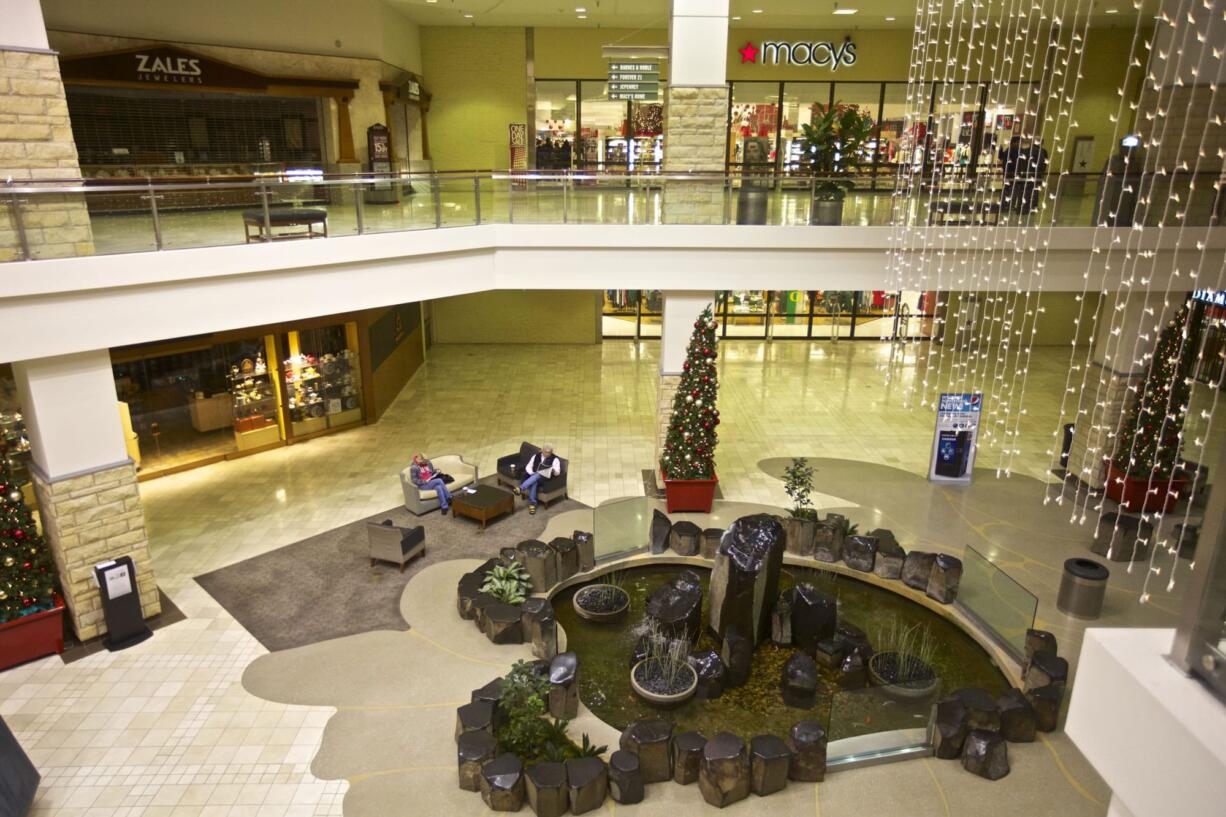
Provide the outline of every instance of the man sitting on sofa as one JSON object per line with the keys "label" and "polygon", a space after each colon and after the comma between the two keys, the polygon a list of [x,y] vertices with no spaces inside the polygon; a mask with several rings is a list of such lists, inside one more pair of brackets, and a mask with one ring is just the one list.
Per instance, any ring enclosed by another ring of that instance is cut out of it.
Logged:
{"label": "man sitting on sofa", "polygon": [[423,491],[436,491],[440,504],[440,510],[443,515],[447,514],[452,497],[444,481],[439,475],[432,463],[419,452],[414,455],[410,469],[410,479],[414,486]]}
{"label": "man sitting on sofa", "polygon": [[541,481],[557,476],[561,470],[561,462],[555,454],[551,445],[546,444],[542,446],[540,453],[532,455],[525,467],[525,472],[529,475],[513,490],[517,496],[522,495],[522,490],[527,490],[529,498],[529,514],[535,514],[537,507],[537,499],[538,485]]}

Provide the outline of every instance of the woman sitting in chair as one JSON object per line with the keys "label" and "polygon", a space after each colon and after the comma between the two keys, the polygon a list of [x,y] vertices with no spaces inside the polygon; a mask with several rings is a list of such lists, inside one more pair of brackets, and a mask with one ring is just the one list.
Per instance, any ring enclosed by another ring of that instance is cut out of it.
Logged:
{"label": "woman sitting in chair", "polygon": [[436,492],[440,502],[440,510],[443,515],[447,514],[452,497],[443,480],[430,461],[420,452],[414,455],[410,469],[410,480],[419,490],[426,491],[432,490]]}
{"label": "woman sitting in chair", "polygon": [[529,497],[529,514],[535,514],[537,507],[538,483],[556,476],[561,472],[561,463],[554,453],[551,445],[543,445],[540,453],[532,455],[526,465],[525,470],[528,475],[514,491],[517,496],[522,495],[522,490],[527,490]]}

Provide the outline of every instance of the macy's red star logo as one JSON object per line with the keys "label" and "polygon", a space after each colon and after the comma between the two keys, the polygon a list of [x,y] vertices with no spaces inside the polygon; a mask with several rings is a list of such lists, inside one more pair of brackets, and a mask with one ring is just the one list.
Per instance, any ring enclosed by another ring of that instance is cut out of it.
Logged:
{"label": "macy's red star logo", "polygon": [[759,52],[752,42],[747,42],[743,48],[739,49],[739,53],[741,54],[741,63],[756,63],[756,58]]}

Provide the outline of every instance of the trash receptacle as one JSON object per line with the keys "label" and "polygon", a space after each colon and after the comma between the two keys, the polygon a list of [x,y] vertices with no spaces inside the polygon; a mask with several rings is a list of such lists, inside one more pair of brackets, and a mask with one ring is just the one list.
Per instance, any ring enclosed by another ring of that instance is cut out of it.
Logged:
{"label": "trash receptacle", "polygon": [[1109,574],[1108,569],[1095,561],[1084,558],[1072,558],[1065,561],[1056,607],[1065,614],[1084,619],[1097,619],[1101,613]]}

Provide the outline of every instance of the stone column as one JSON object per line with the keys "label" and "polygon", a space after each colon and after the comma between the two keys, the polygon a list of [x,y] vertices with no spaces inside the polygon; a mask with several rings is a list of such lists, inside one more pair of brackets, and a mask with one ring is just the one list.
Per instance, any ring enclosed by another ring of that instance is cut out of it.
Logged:
{"label": "stone column", "polygon": [[659,459],[667,433],[673,402],[680,380],[688,344],[693,331],[694,322],[705,307],[714,303],[714,292],[666,292],[662,293],[663,305],[660,363],[660,378],[657,391],[656,455],[654,463],[658,471]]}
{"label": "stone column", "polygon": [[31,446],[31,470],[45,536],[54,556],[70,618],[77,636],[84,641],[106,632],[98,589],[93,582],[92,566],[98,562],[126,555],[134,560],[143,613],[146,618],[161,612],[134,466],[126,451],[108,351],[104,350],[13,363],[13,369]]}
{"label": "stone column", "polygon": [[[728,0],[673,0],[670,21],[669,81],[665,107],[665,138],[663,168],[666,173],[702,172],[720,174],[724,172],[728,105],[728,87],[726,79],[726,58],[728,35]],[[668,223],[697,224],[723,223],[726,211],[723,178],[710,178],[705,181],[667,181],[663,219]]]}
{"label": "stone column", "polygon": [[82,195],[19,197],[19,211],[15,214],[1,182],[9,177],[17,183],[31,179],[75,179],[81,176],[56,54],[50,50],[38,0],[10,0],[4,4],[5,23],[0,28],[0,262],[30,258],[34,259],[93,254],[93,246],[89,218]]}

